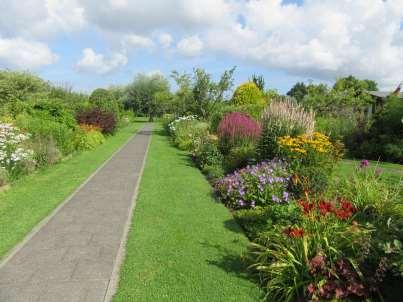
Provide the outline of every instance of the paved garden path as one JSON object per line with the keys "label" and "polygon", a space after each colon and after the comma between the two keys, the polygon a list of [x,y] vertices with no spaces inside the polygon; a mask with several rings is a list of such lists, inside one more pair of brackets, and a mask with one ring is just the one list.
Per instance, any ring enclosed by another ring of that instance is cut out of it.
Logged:
{"label": "paved garden path", "polygon": [[50,301],[87,302],[108,300],[116,283],[117,271],[123,251],[123,243],[132,211],[135,194],[150,140],[152,125],[146,125],[117,153],[80,188],[63,206],[59,208],[47,223],[41,228],[13,254],[0,264],[0,301],[46,302]]}

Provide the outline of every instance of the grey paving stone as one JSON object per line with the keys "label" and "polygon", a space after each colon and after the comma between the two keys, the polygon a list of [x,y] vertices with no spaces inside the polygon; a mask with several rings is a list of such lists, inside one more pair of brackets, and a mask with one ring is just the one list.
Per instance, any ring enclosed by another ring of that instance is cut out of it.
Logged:
{"label": "grey paving stone", "polygon": [[151,133],[151,125],[147,125],[139,132],[68,201],[49,221],[4,264],[0,268],[0,302],[11,302],[17,301],[32,302],[60,302],[64,301],[73,302],[93,302],[104,301],[106,290],[110,281],[115,262],[133,200],[132,200],[145,156]]}

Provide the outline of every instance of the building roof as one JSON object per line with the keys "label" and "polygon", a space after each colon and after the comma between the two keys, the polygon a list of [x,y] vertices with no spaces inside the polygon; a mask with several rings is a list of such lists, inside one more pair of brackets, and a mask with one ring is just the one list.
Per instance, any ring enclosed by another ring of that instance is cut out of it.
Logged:
{"label": "building roof", "polygon": [[[381,98],[385,98],[393,94],[393,92],[387,91],[389,92],[383,91],[368,91],[368,95],[369,94],[373,96]],[[398,97],[403,98],[403,93],[400,93],[398,96]]]}

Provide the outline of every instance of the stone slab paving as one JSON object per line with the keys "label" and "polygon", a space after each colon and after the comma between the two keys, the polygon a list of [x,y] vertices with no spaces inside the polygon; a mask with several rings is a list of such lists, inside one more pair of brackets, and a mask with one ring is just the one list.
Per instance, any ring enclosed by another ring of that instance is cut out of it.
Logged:
{"label": "stone slab paving", "polygon": [[115,265],[119,264],[120,246],[126,231],[136,189],[146,155],[151,135],[152,125],[147,124],[82,187],[56,213],[53,217],[10,258],[0,266],[0,302],[49,302],[93,302],[104,301],[107,290],[113,274],[116,270]]}

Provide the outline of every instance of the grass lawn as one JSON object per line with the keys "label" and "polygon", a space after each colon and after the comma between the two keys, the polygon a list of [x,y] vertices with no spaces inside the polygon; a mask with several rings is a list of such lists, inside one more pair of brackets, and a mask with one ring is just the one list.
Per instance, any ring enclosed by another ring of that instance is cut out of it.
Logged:
{"label": "grass lawn", "polygon": [[132,136],[135,131],[142,125],[142,120],[137,122],[120,130],[113,136],[108,138],[104,144],[92,151],[83,152],[72,158],[56,165],[41,170],[20,179],[13,184],[10,189],[0,193],[0,258],[4,256],[7,252],[26,236],[32,229],[36,225],[62,202],[107,159]]}
{"label": "grass lawn", "polygon": [[[399,184],[399,180],[403,180],[403,165],[396,164],[383,162],[370,161],[369,167],[375,168],[376,166],[382,170],[382,174],[385,180],[386,180],[391,184],[395,184],[393,185]],[[352,174],[356,168],[360,165],[360,161],[350,160],[344,159],[336,169],[335,174],[337,176],[347,176]]]}
{"label": "grass lawn", "polygon": [[192,166],[187,155],[170,145],[167,137],[162,135],[158,129],[154,133],[141,184],[132,226],[128,238],[126,258],[121,270],[119,288],[113,301],[257,301],[262,297],[257,285],[250,281],[244,273],[245,269],[240,260],[240,256],[248,242],[229,212],[222,204],[217,203],[212,195],[212,189],[199,170]]}

